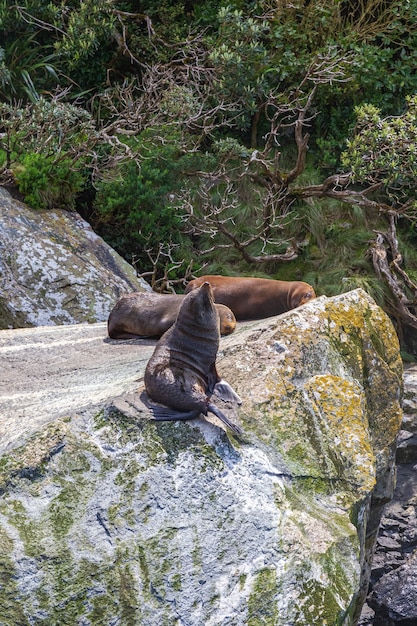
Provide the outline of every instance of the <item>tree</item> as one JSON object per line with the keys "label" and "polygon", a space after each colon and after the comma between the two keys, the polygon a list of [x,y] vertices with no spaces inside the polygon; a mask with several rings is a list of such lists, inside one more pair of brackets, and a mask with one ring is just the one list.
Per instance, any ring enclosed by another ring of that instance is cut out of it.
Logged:
{"label": "tree", "polygon": [[[4,2],[0,12],[3,53],[0,57],[0,98],[8,104],[2,111],[3,182],[7,176],[51,206],[58,200],[50,197],[54,181],[64,181],[73,191],[65,196],[77,203],[82,186],[88,189],[89,203],[83,214],[127,259],[151,264],[154,283],[168,275],[167,261],[177,271],[182,258],[189,269],[190,247],[214,259],[218,251],[224,265],[237,262],[249,272],[261,267],[272,273],[316,249],[315,254],[327,255],[324,237],[306,225],[318,202],[336,202],[372,214],[369,227],[379,231],[368,258],[381,259],[381,236],[389,270],[403,249],[404,221],[413,227],[413,161],[412,120],[398,115],[405,94],[417,91],[415,68],[417,0],[398,4],[383,0],[306,2],[302,0],[242,2],[220,7],[220,2],[147,1],[120,3],[114,0],[98,3],[75,0],[70,6],[27,0],[19,4]],[[340,148],[354,119],[354,104],[371,103],[358,110],[357,128],[340,168]],[[413,277],[407,266],[408,285],[399,283],[410,301]],[[328,218],[332,232],[345,228],[330,212]],[[388,128],[375,139],[372,132],[382,124]],[[48,103],[50,116],[39,118],[39,111]],[[361,246],[366,245],[369,230],[361,234]],[[333,168],[324,174],[318,168],[324,163]],[[389,305],[394,312],[396,299],[393,294]],[[386,215],[386,223],[373,218]]]}
{"label": "tree", "polygon": [[417,198],[415,186],[417,171],[417,96],[407,98],[407,109],[402,115],[382,117],[379,109],[368,104],[357,108],[357,123],[354,137],[348,142],[347,149],[341,157],[345,167],[351,167],[352,180],[369,183],[368,192],[372,192],[373,199],[367,197],[364,201],[365,205],[376,203],[380,211],[386,215],[388,223],[386,231],[377,233],[371,249],[373,262],[376,272],[387,284],[392,295],[388,308],[393,317],[397,319],[399,328],[403,324],[417,329],[417,277],[412,276],[413,267],[406,271],[404,255],[400,252],[396,224],[400,221],[406,222],[414,233],[417,217]]}
{"label": "tree", "polygon": [[[309,142],[308,128],[314,118],[313,105],[317,87],[323,83],[346,80],[343,68],[350,62],[346,57],[337,58],[332,49],[325,58],[320,54],[311,64],[304,78],[294,91],[271,93],[261,107],[266,121],[269,125],[262,149],[249,150],[235,140],[229,139],[219,140],[213,145],[218,157],[216,167],[211,171],[199,173],[201,184],[185,191],[179,198],[179,207],[187,212],[193,236],[206,236],[214,242],[214,246],[204,249],[205,254],[212,252],[214,248],[233,249],[248,263],[262,264],[281,261],[290,261],[296,258],[300,243],[286,238],[285,227],[292,218],[291,208],[296,200],[308,197],[309,192],[298,180],[304,171]],[[288,143],[289,136],[293,138],[295,146],[294,163],[287,169],[283,163],[281,145],[283,141]],[[347,183],[346,176],[327,180],[328,188]]]}
{"label": "tree", "polygon": [[[287,94],[271,95],[264,105],[265,116],[269,123],[263,150],[248,151],[236,141],[226,140],[217,143],[217,149],[221,156],[214,171],[200,173],[201,185],[192,191],[188,189],[179,198],[181,205],[187,212],[193,235],[203,238],[202,254],[212,254],[216,250],[235,250],[247,263],[264,264],[295,260],[304,241],[300,227],[298,239],[288,239],[288,224],[296,218],[294,207],[297,202],[328,198],[386,216],[386,229],[378,231],[368,250],[377,274],[389,289],[390,295],[385,304],[388,311],[395,320],[400,333],[403,326],[417,327],[417,276],[413,276],[414,267],[404,268],[404,256],[401,252],[396,227],[397,221],[408,222],[414,232],[417,219],[417,201],[415,187],[417,168],[417,97],[408,98],[408,109],[401,115],[382,118],[379,110],[370,104],[357,108],[357,122],[353,137],[348,142],[342,160],[344,171],[326,177],[320,184],[306,185],[302,180],[309,143],[308,127],[314,114],[314,98],[318,85],[333,73],[332,80],[343,79],[337,65],[330,65],[328,61],[320,65],[324,73],[317,72],[318,65],[314,65],[290,101]],[[295,156],[293,166],[284,170],[282,165],[280,145],[290,129],[295,143]],[[310,84],[310,91],[303,91]]]}

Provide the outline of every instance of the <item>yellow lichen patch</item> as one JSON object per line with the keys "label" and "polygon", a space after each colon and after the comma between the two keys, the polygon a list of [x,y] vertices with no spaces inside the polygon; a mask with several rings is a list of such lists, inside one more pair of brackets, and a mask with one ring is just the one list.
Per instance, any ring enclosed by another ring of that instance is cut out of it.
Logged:
{"label": "yellow lichen patch", "polygon": [[296,389],[295,385],[291,381],[291,376],[294,370],[290,368],[286,371],[271,371],[265,378],[265,387],[268,391],[268,395],[281,403],[291,397],[295,393]]}
{"label": "yellow lichen patch", "polygon": [[[353,339],[356,335],[361,341],[358,347],[362,347],[362,342],[372,345],[372,350],[376,353],[394,369],[401,368],[401,363],[398,338],[391,322],[385,313],[366,293],[359,289],[349,294],[349,299],[343,304],[343,296],[339,297],[337,301],[329,300],[326,307],[330,329],[335,337],[339,336],[340,340],[347,337],[350,349],[353,343]],[[358,296],[356,307],[352,301],[352,293]]]}
{"label": "yellow lichen patch", "polygon": [[365,395],[360,387],[354,382],[331,375],[318,375],[309,380],[305,387],[305,392],[308,397],[307,404],[311,403],[311,418],[314,422],[317,433],[317,438],[321,445],[323,454],[327,459],[329,471],[339,478],[350,482],[358,492],[369,492],[375,484],[375,458],[371,445],[366,415]]}
{"label": "yellow lichen patch", "polygon": [[376,356],[372,351],[367,349],[365,352],[367,365],[367,371],[368,375],[366,383],[366,391],[369,410],[369,419],[374,445],[378,447],[390,446],[396,438],[402,419],[402,413],[400,405],[402,393],[402,363],[399,370],[389,368],[386,362]]}

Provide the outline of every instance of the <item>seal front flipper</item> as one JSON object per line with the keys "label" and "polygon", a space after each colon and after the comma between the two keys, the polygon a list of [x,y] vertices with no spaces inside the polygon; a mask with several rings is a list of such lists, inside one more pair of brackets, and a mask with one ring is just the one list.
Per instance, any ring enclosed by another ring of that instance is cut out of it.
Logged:
{"label": "seal front flipper", "polygon": [[228,427],[234,432],[237,434],[242,434],[243,430],[228,419],[214,404],[210,403],[207,406],[207,410],[215,415]]}
{"label": "seal front flipper", "polygon": [[225,380],[221,379],[215,384],[213,392],[214,394],[224,401],[235,402],[240,405],[242,402],[241,398],[236,393],[233,389]]}

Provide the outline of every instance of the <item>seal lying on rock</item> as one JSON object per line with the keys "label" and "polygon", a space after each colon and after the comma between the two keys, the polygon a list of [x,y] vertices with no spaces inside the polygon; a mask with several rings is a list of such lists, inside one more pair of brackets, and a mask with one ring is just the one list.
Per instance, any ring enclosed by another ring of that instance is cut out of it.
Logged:
{"label": "seal lying on rock", "polygon": [[180,308],[176,322],[160,339],[147,365],[144,377],[145,387],[149,397],[165,407],[153,406],[154,420],[187,420],[212,412],[236,433],[242,433],[241,429],[233,423],[209,400],[213,393],[225,401],[242,402],[227,382],[220,379],[215,364],[220,339],[219,326],[219,318],[215,308],[212,289],[209,283],[205,282],[198,289],[194,290],[185,297]]}
{"label": "seal lying on rock", "polygon": [[[139,337],[159,337],[174,324],[185,295],[169,294],[164,295],[153,292],[135,292],[121,297],[111,311],[108,320],[108,336],[113,339],[129,339]],[[220,335],[228,335],[236,328],[236,320],[234,314],[228,307],[222,304],[215,304],[220,320]]]}
{"label": "seal lying on rock", "polygon": [[316,297],[313,287],[304,282],[294,281],[285,281],[252,277],[232,277],[217,275],[204,275],[189,282],[184,293],[188,293],[206,282],[211,284],[216,302],[228,306],[233,312],[237,320],[259,319],[280,314],[302,305]]}

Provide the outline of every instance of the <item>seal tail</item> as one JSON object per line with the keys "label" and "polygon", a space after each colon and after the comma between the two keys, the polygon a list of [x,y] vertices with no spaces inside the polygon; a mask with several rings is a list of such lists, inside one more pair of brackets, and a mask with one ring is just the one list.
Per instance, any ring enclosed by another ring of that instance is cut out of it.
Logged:
{"label": "seal tail", "polygon": [[243,432],[241,428],[229,420],[220,410],[220,409],[210,402],[207,406],[207,410],[212,413],[216,415],[224,424],[234,432],[237,434],[242,434]]}

